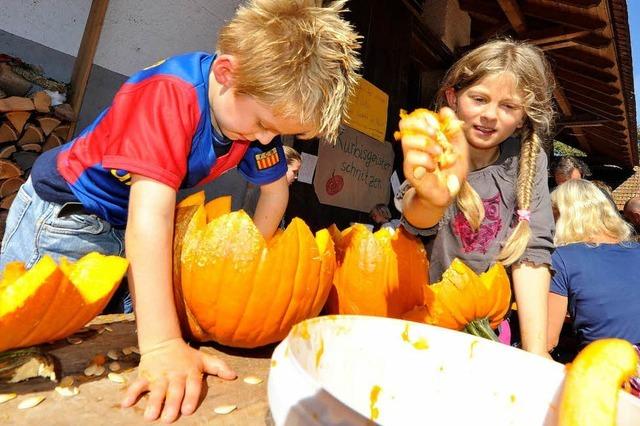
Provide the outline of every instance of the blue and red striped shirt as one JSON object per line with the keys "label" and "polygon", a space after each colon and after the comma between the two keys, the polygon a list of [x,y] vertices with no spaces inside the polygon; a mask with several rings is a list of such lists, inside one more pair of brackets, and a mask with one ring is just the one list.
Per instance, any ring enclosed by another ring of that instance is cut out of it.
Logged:
{"label": "blue and red striped shirt", "polygon": [[142,175],[165,184],[175,189],[188,188],[211,181],[236,165],[246,179],[257,185],[273,182],[286,174],[286,161],[279,136],[268,145],[246,141],[231,141],[216,132],[212,126],[208,93],[210,68],[216,55],[196,52],[170,58],[135,74],[118,90],[110,107],[103,112],[74,140],[40,156],[32,171],[32,181],[39,196],[48,201],[61,202],[79,200],[86,210],[99,216],[116,226],[126,225],[131,174]]}

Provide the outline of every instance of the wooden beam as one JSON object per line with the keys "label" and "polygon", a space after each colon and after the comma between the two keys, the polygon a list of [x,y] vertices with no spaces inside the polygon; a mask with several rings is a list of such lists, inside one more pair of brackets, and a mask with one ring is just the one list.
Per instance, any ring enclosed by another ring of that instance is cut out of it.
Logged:
{"label": "wooden beam", "polygon": [[620,93],[620,89],[614,85],[602,82],[587,75],[581,75],[575,72],[556,67],[555,72],[556,77],[564,82],[570,82],[580,86],[589,88],[611,95],[617,95]]}
{"label": "wooden beam", "polygon": [[540,45],[576,39],[576,38],[591,34],[591,31],[587,30],[578,30],[560,25],[554,27],[541,30],[529,31],[520,35],[522,39],[527,41],[532,44],[536,45]]}
{"label": "wooden beam", "polygon": [[518,34],[524,33],[527,29],[524,16],[516,0],[497,0],[500,7],[506,16],[509,21],[511,25]]}
{"label": "wooden beam", "polygon": [[580,8],[591,8],[597,6],[601,3],[602,0],[556,0],[557,2]]}
{"label": "wooden beam", "polygon": [[561,128],[567,127],[573,129],[577,128],[594,127],[602,127],[604,123],[609,120],[599,118],[601,119],[596,119],[587,121],[577,120],[572,120],[560,122],[556,123],[556,127]]}
{"label": "wooden beam", "polygon": [[574,108],[578,109],[584,112],[590,113],[602,118],[617,122],[623,122],[625,119],[624,115],[620,114],[616,115],[611,114],[609,111],[603,111],[597,108],[595,108],[590,104],[585,104],[574,99],[572,103]]}
{"label": "wooden beam", "polygon": [[572,40],[566,40],[568,41],[557,42],[543,45],[539,46],[543,51],[547,51],[572,47],[576,46],[576,42]]}
{"label": "wooden beam", "polygon": [[[91,6],[78,52],[74,65],[70,84],[72,92],[69,102],[73,109],[74,113],[78,116],[81,108],[93,62],[94,57],[96,52],[109,0],[92,0]],[[77,122],[71,122],[67,140],[73,136]]]}
{"label": "wooden beam", "polygon": [[582,65],[576,62],[572,63],[569,63],[563,60],[556,59],[556,60],[550,62],[555,63],[557,68],[561,68],[567,71],[572,73],[581,75],[599,81],[607,83],[617,83],[618,79],[616,75],[612,73]]}
{"label": "wooden beam", "polygon": [[597,88],[587,87],[583,85],[577,84],[572,81],[566,80],[558,80],[560,85],[566,90],[564,91],[580,93],[586,96],[592,97],[612,100],[615,99],[621,103],[622,102],[617,95],[611,93],[607,93],[602,91]]}
{"label": "wooden beam", "polygon": [[587,89],[579,90],[581,89],[576,90],[574,86],[564,84],[562,86],[565,91],[570,98],[578,97],[580,99],[590,99],[602,105],[613,107],[618,107],[622,104],[622,100],[615,97],[599,93],[600,92],[590,91]]}
{"label": "wooden beam", "polygon": [[539,4],[527,3],[521,7],[524,16],[532,17],[576,28],[593,31],[603,29],[607,26],[607,22],[597,17],[593,17],[587,14],[579,12],[574,12],[567,10],[559,10],[551,4]]}
{"label": "wooden beam", "polygon": [[583,49],[571,48],[573,49],[568,49],[561,52],[556,52],[552,53],[552,56],[566,61],[579,63],[586,66],[590,66],[599,69],[604,69],[602,68],[610,69],[615,66],[615,62],[607,58],[592,53]]}
{"label": "wooden beam", "polygon": [[574,93],[566,94],[571,103],[576,102],[580,104],[587,105],[593,109],[598,110],[613,116],[624,116],[624,110],[619,106],[614,106],[594,100],[594,99],[580,95],[581,94]]}
{"label": "wooden beam", "polygon": [[595,49],[604,49],[609,47],[612,43],[611,38],[592,32],[592,33],[586,35],[575,39],[576,43],[577,43],[583,46]]}
{"label": "wooden beam", "polygon": [[556,86],[553,92],[553,95],[558,105],[562,112],[565,117],[569,117],[573,115],[573,111],[570,103],[567,99],[565,94],[563,90],[560,86]]}

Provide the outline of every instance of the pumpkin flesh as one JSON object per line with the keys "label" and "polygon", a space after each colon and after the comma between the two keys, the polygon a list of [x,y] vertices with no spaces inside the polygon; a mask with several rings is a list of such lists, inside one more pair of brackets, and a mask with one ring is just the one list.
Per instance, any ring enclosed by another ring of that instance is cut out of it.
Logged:
{"label": "pumpkin flesh", "polygon": [[0,292],[0,351],[8,349],[29,346],[59,339],[74,333],[102,311],[115,291],[127,269],[128,263],[125,259],[115,256],[104,256],[97,253],[90,253],[74,263],[69,262],[62,258],[59,267],[52,258],[45,256],[30,269],[20,274],[20,268],[8,264],[3,279],[3,285]]}
{"label": "pumpkin flesh", "polygon": [[334,287],[330,293],[327,309],[329,314],[355,314],[394,317],[398,318],[408,310],[423,304],[424,290],[428,283],[426,253],[421,243],[401,228],[395,231],[385,227],[373,234],[363,225],[357,224],[338,233],[336,228],[330,229],[336,245],[337,259],[337,267],[334,277]]}
{"label": "pumpkin flesh", "polygon": [[230,203],[218,201],[215,208],[198,206],[196,212],[186,212],[185,207],[177,207],[174,250],[174,292],[182,325],[191,337],[199,341],[213,340],[226,345],[240,347],[257,347],[283,339],[294,324],[302,320],[318,315],[328,294],[335,264],[335,255],[327,233],[320,233],[324,237],[314,238],[305,223],[296,217],[284,232],[279,231],[268,243],[244,211],[225,212]]}

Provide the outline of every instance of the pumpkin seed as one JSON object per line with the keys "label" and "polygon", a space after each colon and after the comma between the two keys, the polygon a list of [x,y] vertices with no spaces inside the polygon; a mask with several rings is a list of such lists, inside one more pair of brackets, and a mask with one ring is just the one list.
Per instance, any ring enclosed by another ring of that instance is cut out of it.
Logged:
{"label": "pumpkin seed", "polygon": [[82,339],[78,337],[70,336],[71,337],[67,337],[66,339],[70,344],[75,345],[81,344],[83,341]]}
{"label": "pumpkin seed", "polygon": [[119,359],[118,352],[115,350],[109,350],[107,353],[107,357],[111,359],[112,360],[117,360]]}
{"label": "pumpkin seed", "polygon": [[5,394],[0,394],[0,404],[4,403],[15,398],[16,398],[17,394],[15,393],[9,393]]}
{"label": "pumpkin seed", "polygon": [[94,373],[96,376],[100,376],[104,374],[106,370],[104,366],[97,366]]}
{"label": "pumpkin seed", "polygon": [[214,410],[215,413],[223,415],[228,414],[234,411],[237,407],[236,405],[223,405],[221,406],[215,407]]}
{"label": "pumpkin seed", "polygon": [[112,372],[108,374],[108,379],[116,383],[125,383],[126,381],[125,377],[120,374]]}
{"label": "pumpkin seed", "polygon": [[73,385],[74,383],[74,377],[72,376],[67,376],[60,380],[58,387],[69,387]]}
{"label": "pumpkin seed", "polygon": [[120,364],[119,363],[114,361],[115,362],[111,362],[108,367],[110,371],[115,372],[119,371],[121,368]]}
{"label": "pumpkin seed", "polygon": [[74,396],[78,394],[79,392],[79,388],[75,386],[66,387],[58,386],[56,388],[55,386],[55,391],[59,393],[61,396],[66,397]]}
{"label": "pumpkin seed", "polygon": [[255,376],[248,376],[244,378],[243,381],[248,384],[254,385],[262,383],[264,381],[260,378]]}
{"label": "pumpkin seed", "polygon": [[41,403],[46,397],[41,395],[37,396],[33,396],[25,399],[20,402],[17,407],[19,409],[26,409],[34,407]]}
{"label": "pumpkin seed", "polygon": [[130,346],[122,349],[123,354],[125,355],[129,355],[133,353],[140,354],[139,349],[135,346]]}

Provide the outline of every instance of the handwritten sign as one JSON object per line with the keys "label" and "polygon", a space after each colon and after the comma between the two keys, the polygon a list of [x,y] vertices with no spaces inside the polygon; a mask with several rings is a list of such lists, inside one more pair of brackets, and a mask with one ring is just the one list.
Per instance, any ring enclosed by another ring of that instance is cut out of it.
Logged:
{"label": "handwritten sign", "polygon": [[381,143],[367,135],[345,125],[335,146],[325,143],[320,143],[318,151],[318,161],[313,183],[315,191],[321,203],[365,212],[369,212],[372,207],[379,203],[385,203],[389,202],[390,178],[393,171],[394,153],[390,143]]}
{"label": "handwritten sign", "polygon": [[361,78],[353,96],[349,99],[348,114],[349,118],[344,122],[351,127],[384,143],[387,121],[388,95],[384,92],[363,78]]}

